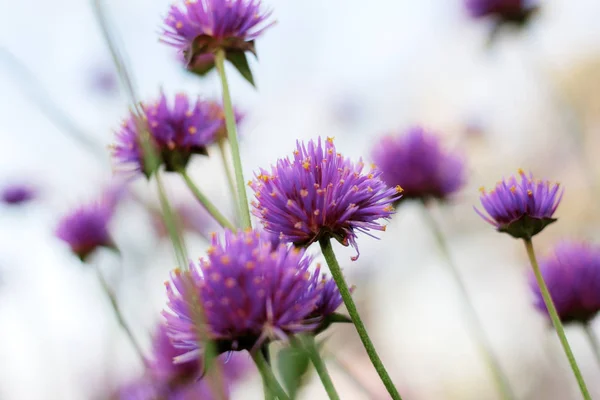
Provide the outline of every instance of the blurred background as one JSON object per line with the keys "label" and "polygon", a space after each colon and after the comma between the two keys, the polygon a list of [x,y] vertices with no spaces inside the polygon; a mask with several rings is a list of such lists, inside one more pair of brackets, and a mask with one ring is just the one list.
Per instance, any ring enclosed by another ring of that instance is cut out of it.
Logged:
{"label": "blurred background", "polygon": [[[534,240],[539,254],[562,238],[600,240],[598,190],[600,135],[600,1],[549,0],[540,3],[540,12],[524,29],[504,28],[490,45],[491,21],[470,19],[461,0],[392,1],[388,0],[268,0],[278,23],[256,42],[260,62],[251,61],[258,91],[230,70],[233,102],[247,114],[241,129],[245,177],[292,151],[296,140],[333,135],[339,150],[349,157],[369,159],[376,138],[420,124],[444,137],[446,147],[462,151],[469,168],[468,184],[449,204],[434,208],[497,355],[519,399],[563,400],[580,398],[557,338],[544,317],[534,310],[527,280],[528,262],[520,242],[496,233],[473,212],[480,186],[492,187],[497,180],[521,168],[563,184],[567,191],[558,212],[559,221]],[[139,375],[143,368],[110,311],[91,266],[85,266],[53,235],[60,216],[97,196],[114,182],[108,148],[129,106],[88,0],[0,1],[0,186],[24,182],[36,188],[36,198],[23,206],[0,205],[0,399],[105,399],[118,387]],[[352,250],[340,249],[338,255],[349,281],[358,285],[355,294],[374,341],[403,396],[410,400],[495,400],[498,396],[465,326],[457,290],[417,205],[403,204],[379,241],[360,237],[361,258],[351,263]],[[169,242],[150,210],[159,208],[153,186],[140,178],[120,207],[112,227],[121,256],[105,251],[94,259],[115,289],[126,318],[145,349],[150,349],[150,335],[160,318],[165,299],[163,283],[176,262]],[[141,99],[157,98],[161,88],[168,94],[183,92],[219,99],[220,89],[216,74],[202,81],[182,69],[173,49],[157,41],[168,1],[106,0],[113,33],[126,56]],[[343,399],[387,399],[351,325],[336,328],[327,346],[330,371]],[[213,200],[232,210],[219,158],[196,158],[190,172]],[[580,328],[572,325],[566,331],[594,397],[600,397],[600,369]],[[235,389],[233,399],[262,398],[260,378],[253,373]],[[178,177],[164,176],[171,201],[176,206],[193,200]],[[202,256],[208,242],[194,231],[185,238],[193,258]],[[314,373],[299,398],[327,398]]]}

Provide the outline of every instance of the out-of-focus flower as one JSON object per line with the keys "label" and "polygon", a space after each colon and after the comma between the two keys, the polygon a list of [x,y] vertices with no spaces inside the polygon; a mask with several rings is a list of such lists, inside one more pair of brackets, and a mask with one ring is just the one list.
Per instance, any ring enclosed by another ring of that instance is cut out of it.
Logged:
{"label": "out-of-focus flower", "polygon": [[317,142],[311,141],[307,145],[298,142],[293,158],[280,159],[270,172],[263,169],[250,184],[255,193],[256,201],[252,202],[254,215],[260,219],[265,230],[279,235],[282,241],[291,242],[299,246],[307,246],[323,237],[333,237],[345,246],[351,245],[358,251],[356,242],[357,232],[367,233],[371,230],[383,231],[386,227],[379,223],[379,219],[389,219],[394,211],[392,203],[401,197],[402,187],[389,188],[381,178],[382,172],[373,165],[368,173],[363,173],[364,165],[361,159],[356,165],[337,152],[332,139],[328,138],[323,144],[320,138]]}
{"label": "out-of-focus flower", "polygon": [[262,10],[261,0],[194,0],[186,1],[181,5],[173,4],[165,21],[166,26],[163,32],[163,42],[173,46],[183,53],[189,70],[203,75],[214,67],[214,55],[216,51],[221,50],[225,51],[227,58],[242,72],[241,68],[248,69],[245,53],[247,50],[256,55],[254,40],[266,29],[274,23],[268,22],[271,12]]}
{"label": "out-of-focus flower", "polygon": [[497,19],[502,22],[509,22],[519,24],[525,23],[530,16],[537,8],[536,2],[529,0],[465,0],[465,6],[469,14],[474,18],[492,17]]}
{"label": "out-of-focus flower", "polygon": [[199,298],[205,314],[205,329],[209,337],[216,342],[219,353],[244,349],[254,351],[270,340],[286,339],[288,335],[316,330],[327,316],[315,314],[320,310],[329,312],[332,308],[323,306],[330,299],[323,300],[324,289],[331,290],[326,279],[320,279],[318,270],[312,273],[308,270],[313,258],[304,255],[304,250],[281,244],[276,250],[272,250],[272,244],[257,231],[235,232],[225,231],[224,240],[214,235],[207,259],[200,259],[199,265],[191,265],[190,271],[175,270],[171,275],[172,282],[167,282],[168,309],[163,312],[167,322],[168,335],[175,347],[186,352],[175,358],[176,362],[184,362],[198,357],[203,352],[199,345],[198,328],[194,319],[194,308],[189,300],[193,297]]}
{"label": "out-of-focus flower", "polygon": [[[220,125],[218,129],[216,134],[217,140],[227,140],[228,136],[226,128],[225,120],[225,116],[223,108],[221,104],[215,101],[210,101],[209,103],[211,111],[209,116],[215,120],[220,122]],[[236,125],[240,124],[244,118],[244,114],[238,109],[234,107],[234,113]]]}
{"label": "out-of-focus flower", "polygon": [[28,202],[32,200],[36,197],[36,189],[32,186],[28,184],[22,183],[16,183],[14,184],[10,184],[2,188],[1,193],[1,198],[3,203],[11,205],[19,205]]}
{"label": "out-of-focus flower", "polygon": [[520,182],[513,175],[509,179],[498,182],[495,188],[487,193],[484,188],[480,189],[481,193],[480,200],[483,207],[488,215],[484,214],[475,208],[476,212],[485,220],[494,226],[501,232],[505,232],[516,238],[529,239],[541,231],[548,225],[556,221],[553,216],[562,198],[563,190],[559,190],[559,184],[552,184],[547,181],[535,181],[531,173],[528,177],[523,170],[519,170]]}
{"label": "out-of-focus flower", "polygon": [[106,65],[100,64],[93,67],[90,71],[90,80],[89,84],[91,89],[95,92],[109,96],[115,95],[118,91],[119,87],[116,73],[112,65]]}
{"label": "out-of-focus flower", "polygon": [[459,156],[443,150],[439,138],[418,127],[413,127],[404,135],[395,137],[391,136],[384,137],[375,147],[373,151],[373,159],[382,172],[382,178],[390,186],[400,185],[403,190],[403,198],[424,200],[433,199],[445,200],[452,194],[459,190],[465,182],[463,162]]}
{"label": "out-of-focus flower", "polygon": [[68,244],[73,252],[83,261],[99,247],[104,247],[114,249],[115,247],[110,234],[108,226],[114,212],[114,206],[109,202],[102,200],[84,205],[67,214],[61,219],[56,230],[56,236]]}
{"label": "out-of-focus flower", "polygon": [[[540,260],[540,268],[561,321],[565,322],[577,322],[588,323],[600,310],[600,247],[588,243],[572,242],[563,242],[556,246],[551,255]],[[535,296],[535,306],[539,311],[548,315],[540,290],[532,273],[530,277],[531,288]]]}
{"label": "out-of-focus flower", "polygon": [[152,359],[148,362],[150,376],[157,381],[163,382],[172,386],[177,386],[196,381],[200,375],[201,371],[200,364],[198,359],[193,359],[186,362],[174,364],[173,359],[181,355],[183,352],[173,346],[167,334],[167,327],[162,323],[158,328],[153,338]]}
{"label": "out-of-focus flower", "polygon": [[160,163],[164,165],[167,171],[174,171],[185,168],[192,154],[207,154],[206,147],[215,142],[217,133],[223,122],[211,117],[212,107],[210,103],[199,99],[192,103],[185,94],[179,94],[175,96],[174,104],[170,108],[167,99],[163,92],[158,101],[150,104],[143,105],[143,121],[139,121],[132,115],[123,123],[122,128],[116,133],[116,143],[112,147],[113,156],[118,166],[126,170],[140,171],[149,177],[154,171],[153,166],[145,165],[143,150],[140,141],[140,127],[147,129],[150,135],[150,141],[160,157]]}

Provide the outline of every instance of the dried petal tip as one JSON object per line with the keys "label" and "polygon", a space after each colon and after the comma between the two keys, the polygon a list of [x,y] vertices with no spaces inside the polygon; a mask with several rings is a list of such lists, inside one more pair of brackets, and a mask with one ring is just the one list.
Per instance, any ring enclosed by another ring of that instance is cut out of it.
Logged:
{"label": "dried petal tip", "polygon": [[520,182],[515,176],[497,183],[496,187],[489,192],[481,192],[480,199],[482,206],[488,215],[484,214],[475,208],[476,212],[485,220],[496,227],[498,231],[507,233],[518,239],[529,239],[541,231],[548,225],[556,221],[553,215],[561,200],[564,191],[559,188],[559,184],[551,184],[547,181],[535,181],[532,174],[528,176],[521,170],[519,170]]}
{"label": "dried petal tip", "polygon": [[[574,322],[587,323],[593,319],[600,310],[600,246],[577,242],[563,242],[556,246],[550,255],[540,260],[540,267],[542,275],[547,285],[561,321],[565,323]],[[530,285],[535,297],[535,305],[538,310],[548,316],[547,310],[534,276],[530,274]]]}
{"label": "dried petal tip", "polygon": [[[307,246],[322,238],[334,238],[345,246],[350,245],[358,250],[356,242],[357,232],[362,232],[370,235],[369,230],[384,230],[379,220],[390,218],[393,213],[392,203],[400,198],[401,194],[396,188],[387,186],[381,179],[381,171],[373,169],[367,173],[363,172],[364,165],[361,160],[355,164],[337,153],[332,140],[317,140],[306,144],[298,142],[292,158],[280,159],[270,172],[261,169],[251,186],[255,193],[256,200],[253,205],[253,214],[259,218],[267,231],[278,234],[283,241],[290,242],[298,246]],[[267,175],[270,179],[262,179]]]}
{"label": "dried petal tip", "polygon": [[420,127],[412,127],[404,135],[383,137],[373,150],[373,157],[382,172],[383,180],[389,185],[399,185],[403,193],[403,199],[412,199],[425,200],[432,199],[445,200],[462,187],[465,181],[465,174],[463,162],[459,156],[444,150],[438,137],[429,133]]}

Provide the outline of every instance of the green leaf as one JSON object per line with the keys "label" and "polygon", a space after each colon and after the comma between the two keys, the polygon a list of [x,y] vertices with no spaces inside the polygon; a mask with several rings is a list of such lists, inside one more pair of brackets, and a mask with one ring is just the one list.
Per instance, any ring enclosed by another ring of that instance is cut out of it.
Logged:
{"label": "green leaf", "polygon": [[250,69],[246,55],[245,51],[227,51],[226,56],[227,59],[239,72],[252,86],[256,87],[251,70]]}
{"label": "green leaf", "polygon": [[301,346],[295,346],[290,343],[290,347],[284,348],[278,352],[278,360],[277,364],[282,380],[284,386],[292,399],[296,397],[299,389],[305,382],[305,376],[309,370],[309,358],[307,353]]}

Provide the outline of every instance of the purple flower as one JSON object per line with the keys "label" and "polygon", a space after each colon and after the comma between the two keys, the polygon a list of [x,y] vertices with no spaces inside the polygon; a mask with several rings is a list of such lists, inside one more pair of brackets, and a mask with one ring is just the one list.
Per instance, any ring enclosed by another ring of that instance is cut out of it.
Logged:
{"label": "purple flower", "polygon": [[[228,134],[226,129],[225,116],[223,108],[221,104],[215,101],[209,101],[210,113],[210,118],[220,123],[219,127],[216,134],[217,140],[227,140]],[[233,108],[236,125],[240,124],[244,118],[244,114],[237,109]]]}
{"label": "purple flower", "polygon": [[559,184],[552,184],[547,181],[534,181],[533,175],[526,176],[523,170],[519,170],[520,182],[513,176],[509,179],[498,182],[495,188],[488,193],[482,187],[480,199],[482,206],[488,215],[484,214],[475,208],[476,212],[485,220],[494,226],[501,232],[505,232],[516,238],[529,239],[541,231],[548,225],[557,220],[552,217],[562,198],[563,190],[559,190]]}
{"label": "purple flower", "polygon": [[205,54],[213,54],[220,49],[224,50],[228,55],[248,51],[255,53],[254,41],[264,30],[273,25],[273,22],[267,22],[272,12],[262,10],[260,0],[196,0],[183,2],[182,6],[172,5],[165,21],[166,26],[163,32],[163,41],[175,47],[184,54],[188,66],[197,70],[198,64],[202,64],[201,73],[207,73],[214,65],[214,60],[210,60]]}
{"label": "purple flower", "polygon": [[174,364],[173,359],[183,354],[183,352],[173,346],[167,334],[167,328],[165,324],[160,324],[153,338],[153,358],[148,362],[150,375],[154,379],[161,382],[167,383],[172,386],[177,386],[196,381],[200,374],[201,370],[198,358],[185,362]]}
{"label": "purple flower", "polygon": [[167,324],[168,335],[176,349],[182,350],[183,354],[175,358],[176,362],[185,362],[199,356],[202,352],[198,343],[197,311],[189,300],[192,296],[200,300],[204,310],[205,331],[210,338],[216,342],[219,352],[223,352],[247,349],[253,351],[272,339],[286,339],[288,335],[316,330],[325,317],[315,314],[322,299],[322,294],[327,282],[319,279],[319,271],[310,272],[311,257],[305,255],[303,250],[282,244],[274,252],[270,242],[257,231],[235,232],[226,231],[222,242],[215,234],[206,259],[200,259],[199,265],[192,264],[189,271],[176,270],[171,274],[172,282],[167,282],[168,310],[163,311]]}
{"label": "purple flower", "polygon": [[[559,316],[563,322],[577,322],[588,323],[600,310],[600,247],[586,243],[570,242],[563,242],[556,246],[552,254],[540,261],[540,268]],[[533,273],[530,277],[530,284],[535,296],[535,305],[538,310],[548,315],[547,310]]]}
{"label": "purple flower", "polygon": [[36,191],[31,185],[25,184],[19,183],[21,184],[13,184],[5,186],[2,190],[1,197],[2,201],[6,204],[13,205],[19,205],[30,201],[36,197]]}
{"label": "purple flower", "polygon": [[119,389],[115,394],[110,397],[111,400],[156,400],[169,399],[169,395],[168,388],[159,382],[156,382],[151,379],[144,377],[145,378],[138,379],[128,383]]}
{"label": "purple flower", "polygon": [[95,250],[100,247],[115,248],[109,232],[108,225],[113,214],[114,209],[113,205],[109,202],[103,200],[85,205],[71,212],[62,218],[56,230],[56,236],[68,244],[73,252],[83,261]]}
{"label": "purple flower", "polygon": [[526,0],[465,0],[465,6],[469,14],[474,18],[494,17],[501,23],[514,23],[520,25],[524,24],[534,12],[537,8],[536,1]]}
{"label": "purple flower", "polygon": [[465,181],[463,162],[457,155],[446,152],[442,149],[439,138],[418,127],[413,127],[405,135],[395,137],[389,136],[382,139],[375,147],[373,151],[373,158],[381,170],[383,180],[390,186],[400,185],[403,190],[403,198],[427,200],[433,198],[443,200],[461,188]]}
{"label": "purple flower", "polygon": [[[221,125],[220,121],[211,116],[213,111],[210,103],[199,99],[192,103],[185,94],[179,94],[175,96],[174,104],[169,107],[165,94],[161,94],[159,100],[149,105],[143,105],[143,114],[144,124],[150,135],[151,141],[160,157],[160,162],[165,165],[166,171],[176,171],[186,166],[192,154],[207,154],[206,147],[216,141],[216,135]],[[154,171],[154,166],[146,165],[140,140],[139,124],[133,114],[123,124],[121,129],[116,134],[116,143],[112,147],[113,156],[117,164],[126,170],[141,171],[150,176]]]}
{"label": "purple flower", "polygon": [[321,238],[334,237],[345,246],[350,245],[358,251],[356,240],[356,231],[369,234],[370,229],[384,231],[385,227],[377,221],[381,219],[389,219],[393,213],[392,203],[400,198],[402,187],[388,188],[381,178],[381,172],[373,165],[369,173],[363,173],[364,164],[361,159],[356,165],[336,152],[333,139],[329,138],[323,144],[320,138],[317,142],[311,141],[307,145],[298,142],[293,158],[280,159],[270,172],[261,169],[255,180],[249,184],[255,193],[256,201],[252,202],[254,215],[260,219],[266,231],[279,234],[281,240],[294,243],[299,246],[307,246]]}

